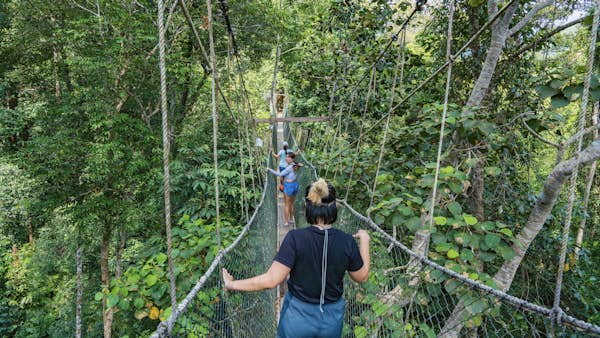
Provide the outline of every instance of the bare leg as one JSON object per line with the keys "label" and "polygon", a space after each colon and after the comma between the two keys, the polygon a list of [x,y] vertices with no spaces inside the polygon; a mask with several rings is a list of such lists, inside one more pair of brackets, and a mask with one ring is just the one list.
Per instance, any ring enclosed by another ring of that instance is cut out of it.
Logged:
{"label": "bare leg", "polygon": [[288,197],[289,199],[289,220],[295,222],[294,215],[294,206],[295,196],[290,196]]}
{"label": "bare leg", "polygon": [[285,201],[284,210],[284,222],[286,226],[289,222],[289,216],[288,218],[289,213],[288,211],[289,205],[288,198],[289,198],[284,192],[284,203]]}

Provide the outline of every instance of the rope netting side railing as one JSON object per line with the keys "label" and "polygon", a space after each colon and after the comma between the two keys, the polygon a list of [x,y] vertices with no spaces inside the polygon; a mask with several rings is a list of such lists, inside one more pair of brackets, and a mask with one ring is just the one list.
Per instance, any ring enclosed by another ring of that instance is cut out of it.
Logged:
{"label": "rope netting side railing", "polygon": [[[562,313],[559,325],[553,324],[553,310],[494,289],[493,281],[462,270],[460,266],[447,263],[444,267],[415,252],[387,233],[370,219],[360,214],[344,201],[338,200],[338,219],[336,227],[349,233],[354,233],[359,229],[369,229],[371,233],[371,264],[372,272],[368,282],[360,285],[348,279],[345,284],[346,311],[343,336],[348,337],[410,337],[414,336],[441,337],[473,336],[494,337],[530,337],[563,336],[576,337],[600,335],[600,327]],[[301,195],[306,187],[317,178],[317,169],[301,154],[296,159],[305,165],[298,177]],[[303,216],[303,198],[298,197],[295,208],[297,228],[307,226]],[[284,134],[292,149],[296,149],[295,136],[287,125]],[[456,318],[455,313],[460,313],[460,318]]]}
{"label": "rope netting side railing", "polygon": [[[218,253],[210,265],[205,267],[206,271],[187,295],[167,319],[160,323],[151,337],[166,337],[168,326],[172,326],[172,335],[176,337],[237,337],[241,336],[256,337],[274,337],[276,332],[275,301],[276,297],[275,290],[246,293],[227,293],[223,291],[220,269],[225,268],[235,276],[250,276],[262,273],[268,269],[275,254],[276,246],[276,233],[273,228],[277,221],[276,182],[265,178],[261,200],[251,218],[234,241],[226,248]],[[269,155],[268,165],[272,168],[272,161]]]}

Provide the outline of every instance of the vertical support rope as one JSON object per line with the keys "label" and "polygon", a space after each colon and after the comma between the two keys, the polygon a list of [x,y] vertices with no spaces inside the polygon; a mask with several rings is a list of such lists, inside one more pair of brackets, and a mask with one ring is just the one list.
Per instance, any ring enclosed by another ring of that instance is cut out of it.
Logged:
{"label": "vertical support rope", "polygon": [[215,206],[216,218],[215,216],[216,228],[217,244],[219,248],[221,247],[220,228],[219,196],[218,156],[218,139],[217,141],[218,128],[217,91],[216,58],[215,54],[212,23],[212,7],[211,0],[206,0],[209,37],[209,45],[211,76],[211,89],[212,111],[213,133],[213,152],[215,188]]}
{"label": "vertical support rope", "polygon": [[370,214],[370,209],[373,203],[376,189],[377,185],[377,180],[381,166],[384,153],[385,145],[387,140],[387,136],[389,129],[389,124],[394,103],[398,74],[400,68],[400,64],[402,64],[402,69],[404,65],[404,54],[405,30],[403,30],[400,45],[401,49],[396,60],[392,87],[391,89],[389,110],[387,115],[385,128],[383,138],[381,145],[380,150],[377,167],[374,179],[373,184],[369,206],[366,213]]}
{"label": "vertical support rope", "polygon": [[[170,152],[170,142],[168,132],[168,114],[167,109],[166,86],[165,46],[164,27],[164,5],[162,0],[158,0],[158,17],[159,39],[159,61],[162,120],[163,152],[164,190],[165,217],[167,244],[167,254],[169,271],[171,306],[172,311],[176,311],[177,307],[176,292],[176,287],[174,271],[174,265],[172,257],[171,217],[170,194],[169,156]],[[173,326],[167,328],[170,335]]]}
{"label": "vertical support rope", "polygon": [[349,194],[351,183],[353,176],[357,160],[360,154],[360,147],[363,134],[362,132],[364,124],[363,122],[365,118],[368,107],[370,96],[376,81],[375,77],[376,75],[376,71],[375,67],[371,67],[371,74],[369,82],[363,111],[361,121],[359,121],[359,136],[357,141],[353,159],[352,164],[345,195],[344,200],[347,200]]}
{"label": "vertical support rope", "polygon": [[451,48],[452,50],[452,35],[454,8],[454,0],[449,0],[448,17],[447,43],[446,50],[446,61],[448,64],[443,109],[438,146],[436,162],[436,167],[432,192],[432,198],[429,213],[429,230],[433,229],[433,217],[436,203],[437,187],[438,182],[443,144],[444,132],[447,112],[451,79],[453,62]]}
{"label": "vertical support rope", "polygon": [[[568,205],[562,235],[562,239],[559,263],[557,274],[553,308],[556,321],[560,322],[560,303],[563,275],[568,241],[572,216],[572,211],[575,199],[577,178],[579,166],[576,164],[571,177],[570,184]],[[587,70],[584,81],[584,85],[581,104],[581,109],[578,124],[578,131],[580,135],[578,139],[577,150],[575,155],[578,156],[582,149],[583,137],[583,133],[581,133],[585,126],[586,115],[590,89],[591,78],[594,60],[600,13],[600,0],[596,0],[596,5],[593,20],[587,64]]]}

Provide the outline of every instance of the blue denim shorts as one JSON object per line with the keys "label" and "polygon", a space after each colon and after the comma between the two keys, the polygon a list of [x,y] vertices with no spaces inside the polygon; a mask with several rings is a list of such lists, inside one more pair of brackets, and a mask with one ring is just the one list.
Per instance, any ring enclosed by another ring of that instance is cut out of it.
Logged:
{"label": "blue denim shorts", "polygon": [[285,170],[286,167],[282,166],[277,167],[279,168],[279,172],[283,172],[281,171]]}
{"label": "blue denim shorts", "polygon": [[295,196],[297,193],[299,188],[299,184],[298,181],[290,182],[288,182],[284,181],[284,193],[289,196]]}
{"label": "blue denim shorts", "polygon": [[287,292],[282,306],[277,333],[277,338],[299,338],[304,337],[327,338],[336,338],[341,337],[343,325],[345,302],[343,298],[333,303],[327,303],[322,306],[323,310],[322,313],[318,304],[304,302]]}

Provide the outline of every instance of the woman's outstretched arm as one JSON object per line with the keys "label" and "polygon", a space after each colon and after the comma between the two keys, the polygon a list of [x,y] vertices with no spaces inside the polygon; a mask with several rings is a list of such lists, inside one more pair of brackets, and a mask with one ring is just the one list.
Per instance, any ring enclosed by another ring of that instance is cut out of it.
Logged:
{"label": "woman's outstretched arm", "polygon": [[248,291],[258,291],[266,289],[272,289],[285,280],[291,270],[290,268],[276,261],[274,261],[269,269],[266,273],[251,278],[240,280],[234,280],[233,276],[225,269],[222,270],[224,285],[225,290]]}

